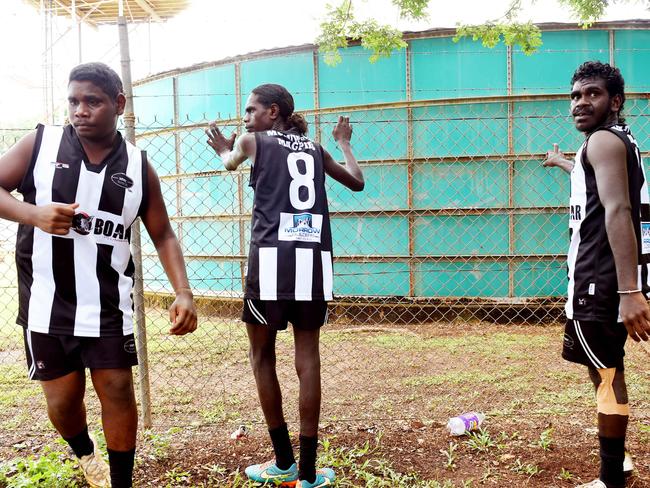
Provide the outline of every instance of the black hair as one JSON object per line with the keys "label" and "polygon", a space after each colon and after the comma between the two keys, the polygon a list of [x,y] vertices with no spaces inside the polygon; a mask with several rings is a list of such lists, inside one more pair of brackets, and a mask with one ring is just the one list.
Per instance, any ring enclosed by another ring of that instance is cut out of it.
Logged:
{"label": "black hair", "polygon": [[89,81],[101,89],[113,100],[117,99],[118,94],[123,93],[123,87],[121,79],[115,71],[104,63],[98,62],[89,62],[77,66],[72,69],[69,75],[69,83],[73,81]]}
{"label": "black hair", "polygon": [[296,129],[302,135],[307,134],[308,124],[303,116],[294,112],[294,100],[292,95],[283,86],[276,84],[264,84],[256,87],[251,92],[257,96],[257,101],[267,108],[274,104],[278,106],[280,112],[280,116],[286,123],[290,129]]}
{"label": "black hair", "polygon": [[605,81],[606,88],[610,97],[617,95],[621,96],[621,104],[618,113],[618,121],[623,123],[625,120],[622,114],[625,100],[624,85],[624,80],[619,69],[608,64],[597,61],[587,61],[577,68],[571,80],[571,86],[577,81],[592,79],[601,79]]}

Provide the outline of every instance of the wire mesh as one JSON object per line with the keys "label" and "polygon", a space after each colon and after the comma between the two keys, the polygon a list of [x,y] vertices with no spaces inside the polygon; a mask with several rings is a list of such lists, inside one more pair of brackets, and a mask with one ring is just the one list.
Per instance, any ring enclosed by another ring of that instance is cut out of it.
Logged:
{"label": "wire mesh", "polygon": [[[379,422],[395,417],[414,418],[433,408],[427,396],[410,397],[409,390],[428,357],[418,346],[443,325],[461,328],[486,322],[510,325],[561,322],[566,285],[565,254],[568,244],[567,205],[569,188],[568,175],[557,168],[547,169],[540,164],[555,142],[570,157],[581,141],[568,116],[568,101],[498,98],[493,101],[442,103],[427,102],[388,104],[348,112],[354,129],[352,145],[366,176],[366,189],[354,194],[330,179],[327,184],[334,246],[335,299],[331,305],[330,323],[322,332],[323,387],[327,394],[322,419]],[[174,297],[150,239],[143,231],[142,252],[154,425],[261,421],[253,377],[248,364],[246,331],[240,320],[253,194],[248,185],[248,165],[228,173],[207,143],[203,130],[209,121],[181,117],[179,122],[137,121],[138,143],[158,172],[167,209],[183,250],[191,285],[199,310],[199,329],[185,337],[170,337],[167,309]],[[21,332],[16,323],[17,293],[13,252],[17,225],[0,221],[0,279],[2,284],[0,338],[0,384],[6,404],[0,411],[2,429],[28,429],[46,425],[44,402],[37,387],[27,382]],[[278,334],[279,375],[291,419],[297,416],[297,383],[292,362],[291,332]],[[650,123],[647,98],[640,96],[627,101],[628,120],[641,148],[650,147]],[[331,135],[337,114],[317,110],[308,114],[311,134],[338,160],[343,159]],[[27,131],[2,131],[0,142],[3,152]],[[243,129],[234,118],[218,122],[226,134]],[[648,396],[636,395],[634,384],[630,395],[647,415]],[[395,344],[408,344],[409,356],[395,353]],[[387,408],[394,400],[401,404],[399,412],[390,414]],[[495,399],[493,410],[508,410]],[[97,404],[91,400],[91,411],[97,412]]]}

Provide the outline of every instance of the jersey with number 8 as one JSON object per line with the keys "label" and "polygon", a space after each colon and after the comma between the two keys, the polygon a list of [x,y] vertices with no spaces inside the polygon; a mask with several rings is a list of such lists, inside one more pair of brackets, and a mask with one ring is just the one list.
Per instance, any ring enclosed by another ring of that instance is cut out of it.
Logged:
{"label": "jersey with number 8", "polygon": [[250,184],[254,191],[249,258],[247,264],[245,297],[266,300],[332,300],[332,246],[323,161],[323,151],[320,145],[292,131],[269,131],[255,133],[257,148],[255,162],[251,169]]}

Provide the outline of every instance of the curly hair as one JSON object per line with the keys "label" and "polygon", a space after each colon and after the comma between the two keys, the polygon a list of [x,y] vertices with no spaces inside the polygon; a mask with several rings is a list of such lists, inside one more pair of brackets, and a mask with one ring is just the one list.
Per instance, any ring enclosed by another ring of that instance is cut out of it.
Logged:
{"label": "curly hair", "polygon": [[275,103],[279,108],[280,116],[290,128],[295,128],[301,136],[307,134],[308,125],[303,116],[294,112],[294,100],[292,96],[285,87],[278,84],[264,84],[258,86],[251,91],[256,95],[259,103],[268,108]]}
{"label": "curly hair", "polygon": [[577,81],[589,79],[601,79],[605,81],[606,88],[610,97],[617,95],[621,96],[621,104],[618,113],[618,121],[623,123],[625,120],[622,114],[625,100],[624,84],[624,80],[619,69],[608,64],[597,61],[587,61],[578,67],[572,77],[571,82],[571,86]]}
{"label": "curly hair", "polygon": [[77,66],[72,69],[69,75],[69,83],[73,81],[89,81],[98,87],[114,101],[120,93],[123,93],[123,87],[122,82],[118,74],[106,64],[99,62],[89,62]]}

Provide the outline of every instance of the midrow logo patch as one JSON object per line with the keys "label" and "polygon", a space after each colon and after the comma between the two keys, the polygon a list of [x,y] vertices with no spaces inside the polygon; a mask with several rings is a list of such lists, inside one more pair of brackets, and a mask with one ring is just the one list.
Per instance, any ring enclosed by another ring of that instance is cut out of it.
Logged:
{"label": "midrow logo patch", "polygon": [[116,185],[122,188],[127,189],[133,187],[134,183],[132,179],[124,173],[116,173],[111,176],[112,182]]}
{"label": "midrow logo patch", "polygon": [[123,224],[93,216],[90,216],[83,212],[79,212],[73,217],[72,224],[72,229],[79,234],[84,235],[88,235],[92,233],[96,235],[102,235],[110,239],[122,241],[130,239],[130,228],[125,228]]}

